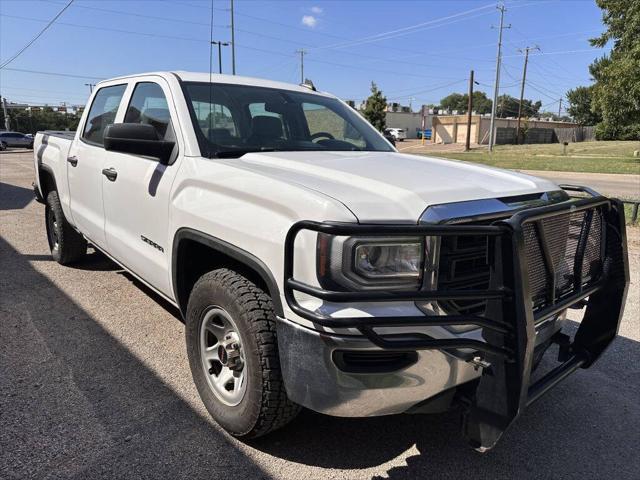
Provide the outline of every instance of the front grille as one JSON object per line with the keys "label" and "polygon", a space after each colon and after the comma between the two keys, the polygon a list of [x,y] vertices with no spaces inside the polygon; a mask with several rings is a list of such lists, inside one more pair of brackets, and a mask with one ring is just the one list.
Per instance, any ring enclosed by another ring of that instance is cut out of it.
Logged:
{"label": "front grille", "polygon": [[[441,236],[438,275],[438,289],[449,290],[489,289],[489,268],[486,236]],[[454,301],[439,301],[439,305],[447,314],[460,314],[483,315],[486,305],[486,300],[458,300]]]}
{"label": "front grille", "polygon": [[[546,218],[540,221],[524,224],[525,253],[529,279],[529,287],[534,310],[539,310],[572,293],[579,287],[592,283],[597,280],[602,270],[603,224],[602,212],[599,208],[577,212],[565,213]],[[441,240],[438,274],[438,289],[450,290],[489,289],[488,242],[486,236],[468,237],[443,236]],[[470,301],[440,301],[439,306],[447,314],[463,314],[481,315],[485,313],[486,301],[468,300]],[[472,224],[488,224],[492,221],[484,221]],[[582,251],[582,266],[576,263],[581,256]],[[555,292],[553,287],[555,277]]]}

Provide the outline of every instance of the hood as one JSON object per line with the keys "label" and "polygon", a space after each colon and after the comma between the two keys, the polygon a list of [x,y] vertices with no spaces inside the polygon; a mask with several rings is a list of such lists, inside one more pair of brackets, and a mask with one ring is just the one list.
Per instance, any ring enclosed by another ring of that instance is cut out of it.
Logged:
{"label": "hood", "polygon": [[360,222],[416,222],[427,207],[432,205],[480,199],[504,197],[558,190],[557,186],[550,181],[512,171],[494,168],[466,162],[392,152],[263,152],[247,154],[233,161],[242,163],[244,167],[289,183],[295,183],[329,196],[339,201],[352,211]]}

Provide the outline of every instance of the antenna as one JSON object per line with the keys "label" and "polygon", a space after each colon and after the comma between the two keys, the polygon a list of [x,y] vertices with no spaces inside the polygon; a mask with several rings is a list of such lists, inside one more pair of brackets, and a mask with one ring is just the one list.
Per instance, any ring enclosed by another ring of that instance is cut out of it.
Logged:
{"label": "antenna", "polygon": [[214,0],[211,0],[210,5],[210,27],[209,50],[209,111],[208,120],[209,128],[207,134],[207,140],[209,140],[209,133],[213,128],[212,121],[213,123],[213,84],[212,80],[213,58],[213,40],[214,18]]}

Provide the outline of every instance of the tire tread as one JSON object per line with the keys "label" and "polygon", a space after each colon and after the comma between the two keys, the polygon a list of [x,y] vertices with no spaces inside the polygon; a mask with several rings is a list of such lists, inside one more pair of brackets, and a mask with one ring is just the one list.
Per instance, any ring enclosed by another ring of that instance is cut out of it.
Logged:
{"label": "tire tread", "polygon": [[207,273],[199,279],[193,289],[192,294],[202,288],[205,282],[210,288],[225,289],[242,307],[242,313],[245,317],[258,346],[259,361],[262,368],[262,394],[259,413],[252,429],[246,432],[239,432],[234,435],[247,439],[260,437],[289,423],[299,412],[301,407],[288,399],[282,379],[277,341],[275,314],[270,296],[252,282],[235,271],[225,268],[221,268]]}

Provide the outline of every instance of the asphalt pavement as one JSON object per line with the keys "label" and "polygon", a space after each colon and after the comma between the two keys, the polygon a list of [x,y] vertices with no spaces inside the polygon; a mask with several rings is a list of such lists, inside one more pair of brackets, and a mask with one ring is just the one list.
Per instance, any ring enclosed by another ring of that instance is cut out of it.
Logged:
{"label": "asphalt pavement", "polygon": [[640,248],[637,229],[631,231],[632,289],[619,337],[594,368],[578,371],[525,412],[494,450],[484,455],[471,450],[460,436],[458,414],[422,416],[405,415],[364,419],[339,419],[304,411],[294,423],[266,438],[243,444],[225,434],[208,416],[193,386],[185,351],[183,325],[176,311],[102,256],[93,252],[85,262],[70,269],[51,261],[45,237],[43,206],[32,200],[33,171],[31,154],[0,152],[0,479],[50,478],[107,479],[119,478],[196,479],[282,478],[287,479],[521,479],[554,478],[571,479],[640,479],[640,408],[640,349],[639,280]]}
{"label": "asphalt pavement", "polygon": [[521,170],[522,173],[533,175],[548,179],[560,184],[586,185],[603,194],[627,200],[640,200],[640,175],[626,174],[610,174],[554,171],[539,171]]}

